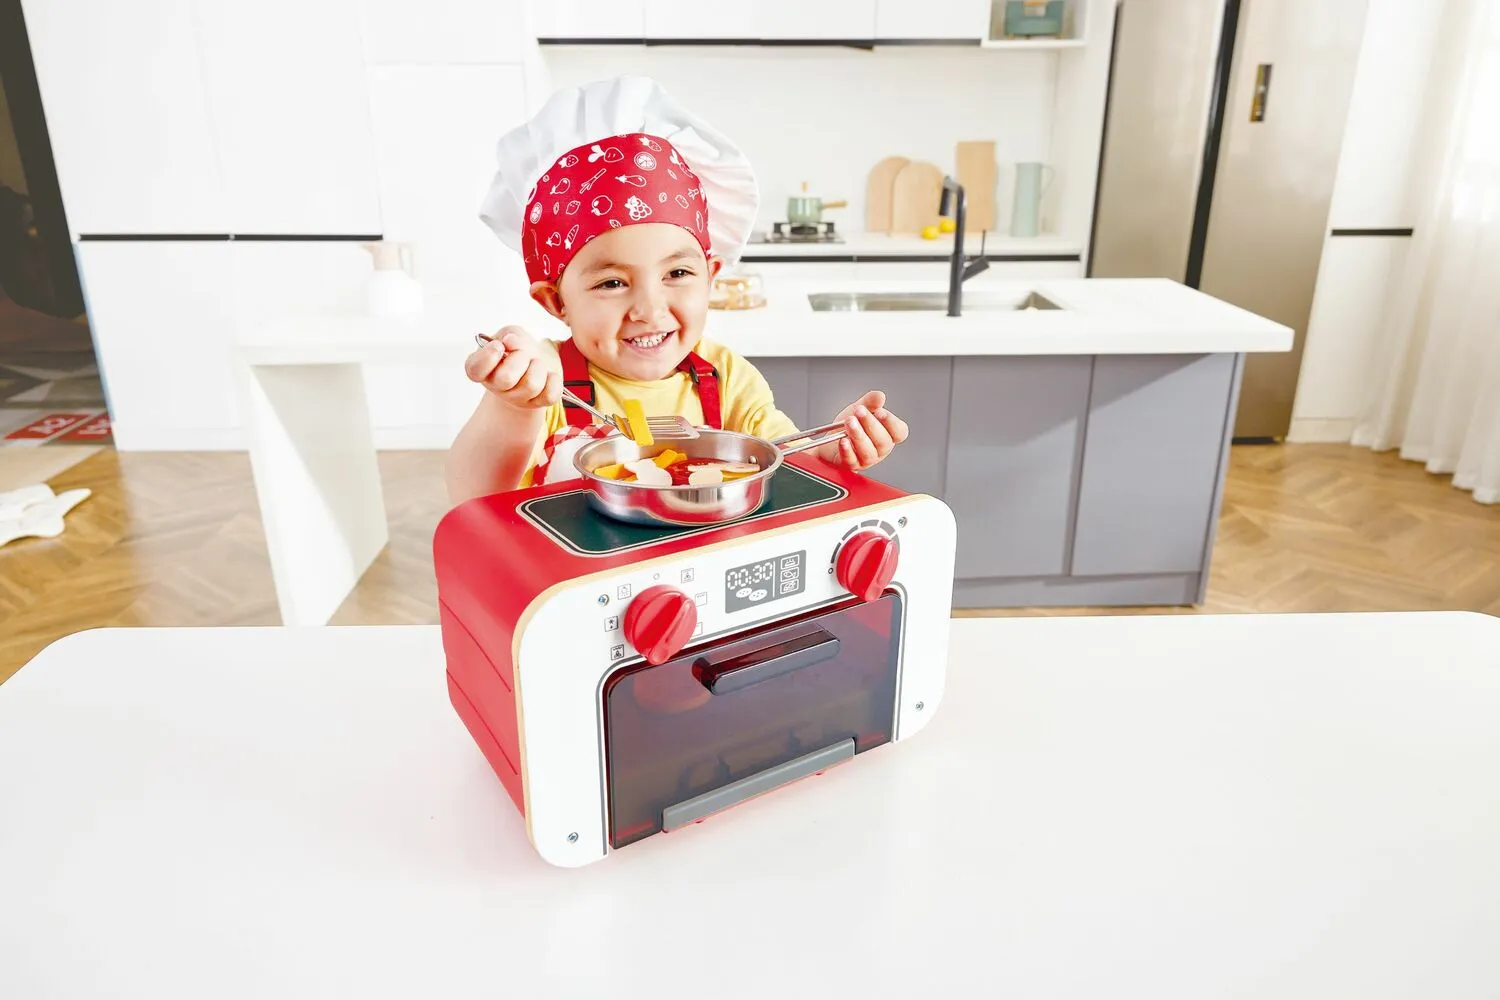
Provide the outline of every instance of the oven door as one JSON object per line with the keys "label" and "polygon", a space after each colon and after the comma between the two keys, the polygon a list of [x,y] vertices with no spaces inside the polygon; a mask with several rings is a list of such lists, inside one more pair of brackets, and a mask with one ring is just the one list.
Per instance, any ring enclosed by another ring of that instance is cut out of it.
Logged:
{"label": "oven door", "polygon": [[770,624],[751,633],[701,645],[655,667],[645,663],[623,669],[606,679],[603,694],[610,843],[615,849],[696,820],[892,740],[902,632],[903,600],[894,590],[871,602],[850,602]]}

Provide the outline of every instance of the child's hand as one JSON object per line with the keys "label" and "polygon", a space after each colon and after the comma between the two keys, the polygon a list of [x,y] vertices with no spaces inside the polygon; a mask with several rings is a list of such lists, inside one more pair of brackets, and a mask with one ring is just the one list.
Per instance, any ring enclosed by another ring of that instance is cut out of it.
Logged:
{"label": "child's hand", "polygon": [[908,427],[903,421],[885,408],[885,394],[879,391],[872,391],[839,413],[836,420],[846,425],[847,437],[819,448],[817,454],[826,461],[857,471],[870,468],[882,460],[908,436]]}
{"label": "child's hand", "polygon": [[544,356],[537,341],[519,326],[508,326],[503,328],[488,342],[469,355],[465,362],[465,373],[469,379],[482,385],[508,404],[521,409],[548,407],[561,399],[562,374],[560,367]]}

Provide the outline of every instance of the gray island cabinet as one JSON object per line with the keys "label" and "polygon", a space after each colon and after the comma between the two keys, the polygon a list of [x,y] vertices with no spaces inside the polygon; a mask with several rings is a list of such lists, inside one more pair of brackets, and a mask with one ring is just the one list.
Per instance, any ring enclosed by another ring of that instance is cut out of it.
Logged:
{"label": "gray island cabinet", "polygon": [[1205,592],[1244,354],[1216,353],[825,357],[749,356],[769,381],[781,407],[802,427],[816,426],[868,389],[879,388],[911,428],[910,439],[868,475],[904,490],[940,496],[956,513],[958,536],[954,605],[958,608],[1161,605],[1200,604]]}

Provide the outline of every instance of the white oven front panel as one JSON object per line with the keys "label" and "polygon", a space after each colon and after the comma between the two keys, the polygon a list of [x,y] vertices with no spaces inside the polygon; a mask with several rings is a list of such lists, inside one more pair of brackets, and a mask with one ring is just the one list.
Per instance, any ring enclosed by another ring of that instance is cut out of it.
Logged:
{"label": "white oven front panel", "polygon": [[669,585],[694,598],[699,626],[687,649],[848,598],[832,571],[840,544],[858,530],[883,530],[898,539],[899,556],[894,583],[906,600],[894,742],[911,736],[930,720],[942,698],[952,597],[956,528],[952,513],[942,502],[928,496],[914,496],[709,547],[705,547],[570,581],[538,597],[522,620],[516,674],[528,832],[538,852],[551,864],[572,867],[595,861],[607,853],[606,791],[600,696],[602,682],[618,666],[640,661],[622,629],[630,600],[651,586]]}

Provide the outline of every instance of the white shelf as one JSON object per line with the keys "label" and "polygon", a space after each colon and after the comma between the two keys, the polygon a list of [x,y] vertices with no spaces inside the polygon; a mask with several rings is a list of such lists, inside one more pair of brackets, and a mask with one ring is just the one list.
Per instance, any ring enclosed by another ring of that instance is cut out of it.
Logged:
{"label": "white shelf", "polygon": [[1058,49],[1079,48],[1086,45],[1090,35],[1089,26],[1090,0],[1064,0],[1064,12],[1062,20],[1063,37],[1006,37],[999,29],[1002,23],[1007,0],[990,0],[989,9],[988,37],[982,39],[981,44],[983,48],[1020,50],[1029,49]]}

